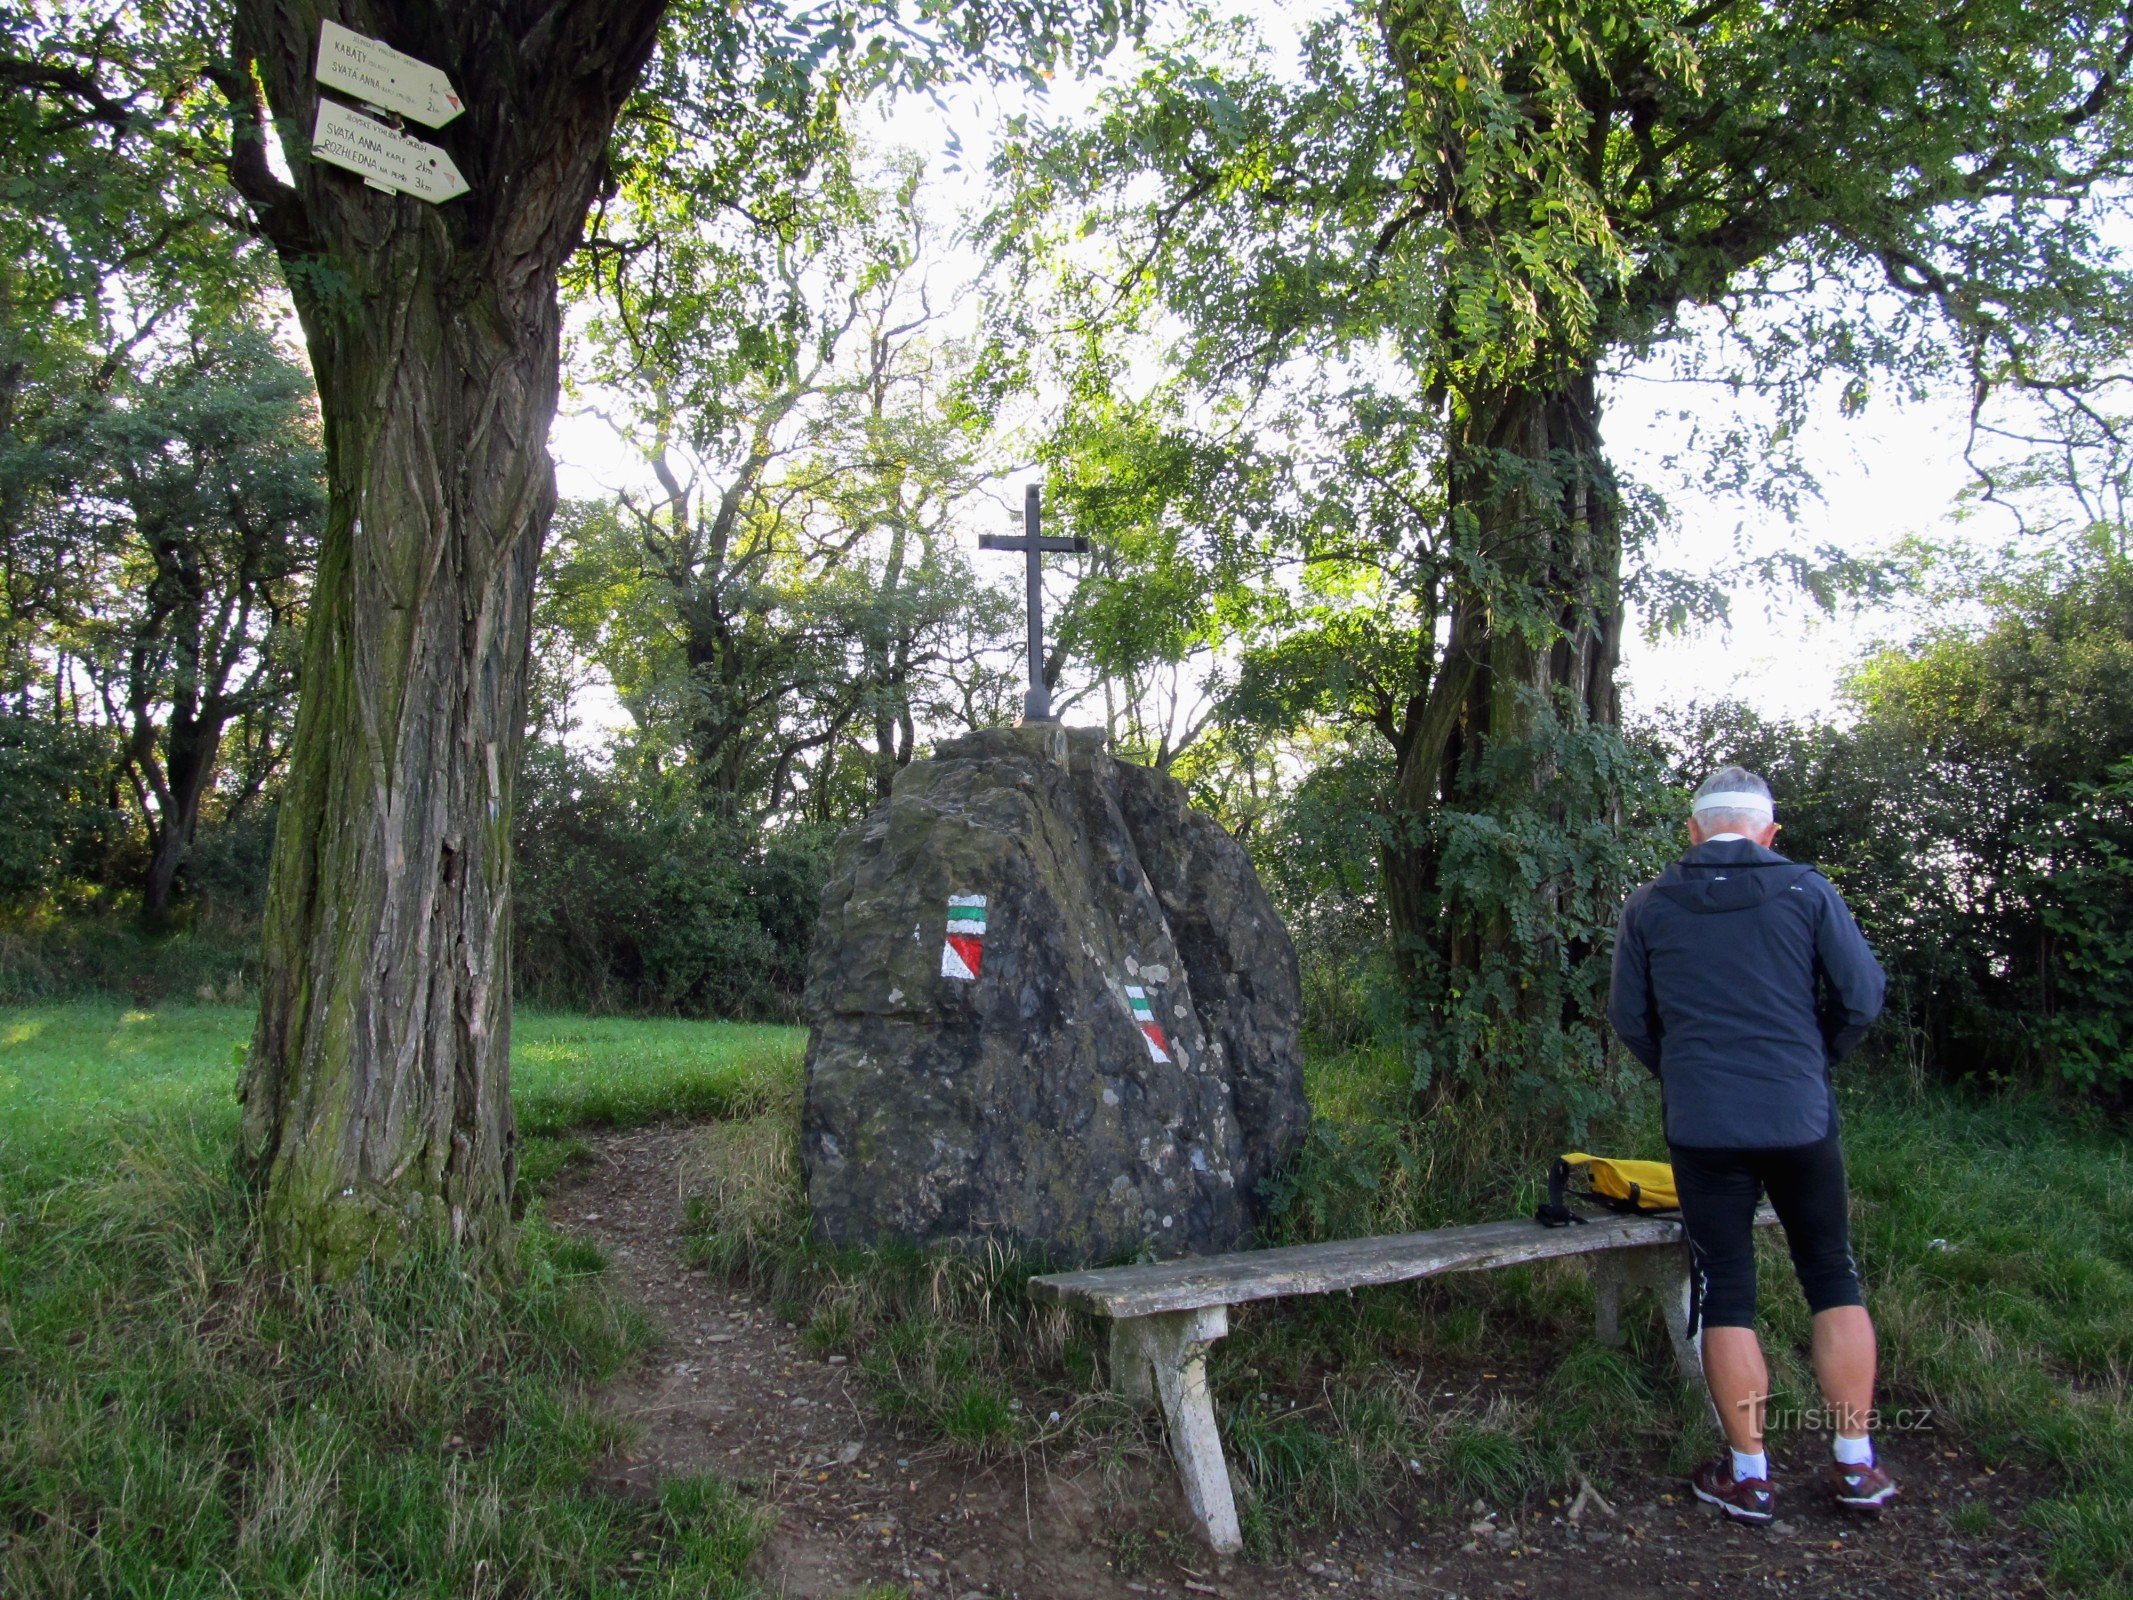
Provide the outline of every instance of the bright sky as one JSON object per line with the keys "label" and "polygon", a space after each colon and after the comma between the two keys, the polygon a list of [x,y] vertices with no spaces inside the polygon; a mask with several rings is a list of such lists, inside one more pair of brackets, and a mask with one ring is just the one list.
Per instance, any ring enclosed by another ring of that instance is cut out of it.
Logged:
{"label": "bright sky", "polygon": [[[1913,533],[2001,544],[2012,522],[1989,511],[1956,526],[1954,502],[1964,483],[1965,405],[1956,393],[1910,407],[1878,400],[1859,416],[1844,419],[1832,401],[1806,428],[1801,451],[1823,490],[1790,528],[1772,511],[1700,487],[1665,481],[1660,464],[1680,425],[1662,414],[1681,405],[1680,388],[1633,374],[1613,385],[1606,401],[1603,438],[1619,472],[1658,484],[1676,509],[1679,529],[1653,559],[1698,574],[1722,570],[1734,548],[1810,550],[1828,544],[1862,555]],[[1634,635],[1625,647],[1624,699],[1632,714],[1731,694],[1772,715],[1795,717],[1830,711],[1840,676],[1868,645],[1904,631],[1906,620],[1888,612],[1827,617],[1801,600],[1746,586],[1733,596],[1729,625],[1651,644]],[[884,148],[904,146],[928,156],[931,210],[945,223],[980,209],[986,197],[986,169],[1002,118],[1028,102],[1020,89],[985,86],[959,91],[943,107],[911,97],[880,112],[873,138]],[[565,416],[552,437],[565,495],[606,493],[637,478],[602,423]],[[1301,30],[1333,0],[1241,0],[1271,42],[1292,52]],[[979,265],[974,253],[951,250],[934,285],[938,302],[958,299],[944,279],[975,277]],[[1099,84],[1058,84],[1047,98],[1053,116],[1087,105]],[[621,709],[597,697],[580,708],[591,726],[618,722]],[[1020,557],[988,555],[1006,581]],[[960,141],[960,158],[947,156],[946,129]]]}
{"label": "bright sky", "polygon": [[[1971,476],[1962,458],[1967,431],[1967,400],[1952,392],[1920,405],[1878,404],[1847,420],[1830,404],[1812,418],[1801,449],[1822,489],[1789,528],[1778,514],[1728,496],[1668,485],[1680,526],[1653,557],[1693,572],[1721,570],[1742,525],[1750,550],[1812,549],[1829,544],[1863,556],[1910,534],[1999,546],[2013,533],[2012,519],[1989,507],[1956,521],[1956,499]],[[1864,650],[1907,632],[1912,619],[1888,609],[1850,610],[1832,617],[1798,596],[1745,585],[1733,594],[1729,625],[1650,644],[1634,635],[1624,648],[1623,693],[1631,711],[1733,695],[1772,715],[1796,718],[1830,710],[1840,677]],[[1603,420],[1605,443],[1619,470],[1656,476],[1677,424],[1658,413],[1678,402],[1665,386],[1632,378],[1616,385]]]}

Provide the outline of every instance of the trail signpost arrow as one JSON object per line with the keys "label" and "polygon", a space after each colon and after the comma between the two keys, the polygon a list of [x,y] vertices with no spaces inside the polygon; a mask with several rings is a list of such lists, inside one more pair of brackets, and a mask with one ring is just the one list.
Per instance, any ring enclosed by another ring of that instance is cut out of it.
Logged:
{"label": "trail signpost arrow", "polygon": [[1017,538],[981,534],[978,545],[984,549],[1025,552],[1028,620],[1028,686],[1025,699],[1024,723],[1052,722],[1045,668],[1042,634],[1041,554],[1045,552],[1085,552],[1091,548],[1087,538],[1040,537],[1040,490],[1034,483],[1025,489],[1025,535]]}
{"label": "trail signpost arrow", "polygon": [[465,108],[444,71],[330,20],[322,20],[316,72],[319,84],[343,90],[380,109],[404,115],[435,129],[458,116]]}
{"label": "trail signpost arrow", "polygon": [[358,174],[375,187],[412,194],[433,204],[468,192],[469,186],[443,149],[400,133],[388,124],[322,97],[319,102],[312,151],[317,158]]}

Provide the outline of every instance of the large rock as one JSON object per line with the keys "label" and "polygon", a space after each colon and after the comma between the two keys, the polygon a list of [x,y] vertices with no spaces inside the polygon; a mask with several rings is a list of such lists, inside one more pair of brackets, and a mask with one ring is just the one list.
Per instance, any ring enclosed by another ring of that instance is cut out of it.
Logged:
{"label": "large rock", "polygon": [[957,740],[898,776],[891,798],[842,839],[816,934],[804,1004],[812,1030],[807,1056],[803,1156],[817,1234],[833,1243],[1000,1241],[1054,1263],[1218,1251],[1243,1244],[1254,1218],[1257,1183],[1299,1143],[1307,1121],[1297,1031],[1299,991],[1295,953],[1243,850],[1166,776],[1112,759],[1097,732],[1041,725],[988,731]]}

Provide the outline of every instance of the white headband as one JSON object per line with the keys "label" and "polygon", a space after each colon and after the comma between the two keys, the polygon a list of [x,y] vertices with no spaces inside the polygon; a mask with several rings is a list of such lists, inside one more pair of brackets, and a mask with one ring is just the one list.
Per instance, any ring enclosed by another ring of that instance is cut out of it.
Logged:
{"label": "white headband", "polygon": [[1755,813],[1767,818],[1774,817],[1773,801],[1769,796],[1751,791],[1716,791],[1697,796],[1692,803],[1692,814],[1710,810],[1722,810]]}

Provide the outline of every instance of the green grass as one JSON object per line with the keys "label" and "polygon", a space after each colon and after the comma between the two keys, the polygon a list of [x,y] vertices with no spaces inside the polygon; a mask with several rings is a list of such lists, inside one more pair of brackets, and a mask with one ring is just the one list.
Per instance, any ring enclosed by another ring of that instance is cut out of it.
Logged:
{"label": "green grass", "polygon": [[[1956,1441],[1993,1463],[2042,1469],[2059,1491],[2028,1515],[2050,1537],[2054,1583],[2082,1596],[2133,1596],[2133,1434],[2124,1387],[2133,1363],[2133,1174],[2122,1135],[2054,1100],[1914,1095],[1869,1081],[1844,1090],[1858,1249],[1883,1342],[1884,1410],[1913,1426],[1885,1437],[1897,1466]],[[1537,1503],[1590,1479],[1604,1488],[1681,1475],[1716,1441],[1703,1400],[1675,1379],[1664,1331],[1648,1301],[1625,1309],[1626,1350],[1593,1344],[1591,1292],[1574,1262],[1242,1308],[1209,1360],[1227,1447],[1246,1488],[1242,1520],[1254,1555],[1277,1556],[1324,1529],[1397,1504]],[[1097,1329],[1030,1304],[1022,1288],[1027,1268],[1006,1258],[938,1259],[906,1251],[828,1253],[808,1240],[788,1109],[717,1129],[694,1210],[699,1260],[748,1279],[790,1307],[816,1347],[851,1352],[884,1411],[955,1448],[982,1455],[1068,1434],[1097,1454],[1161,1450],[1143,1423],[1102,1402]],[[1320,1118],[1273,1226],[1284,1241],[1393,1231],[1531,1211],[1548,1142],[1470,1108],[1418,1122],[1405,1116],[1395,1064],[1360,1052],[1313,1063],[1310,1089]],[[1775,1235],[1761,1245],[1766,1334],[1781,1398],[1811,1403],[1806,1310]],[[1655,1156],[1664,1150],[1648,1106],[1635,1107],[1588,1147]],[[1144,1508],[1123,1502],[1109,1509],[1128,1533]],[[1810,1455],[1822,1441],[1778,1434],[1781,1447]]]}
{"label": "green grass", "polygon": [[0,1182],[41,1188],[82,1164],[84,1140],[101,1145],[178,1124],[235,1129],[236,1052],[249,1035],[251,1012],[239,1006],[184,1005],[142,1012],[111,1004],[10,1007],[0,1011]]}
{"label": "green grass", "polygon": [[[2051,1580],[2066,1593],[2133,1595],[2133,1424],[2125,1389],[2133,1364],[2133,1165],[2122,1133],[2094,1114],[2051,1099],[1915,1093],[1857,1076],[1842,1089],[1857,1250],[1882,1344],[1884,1443],[1897,1465],[1958,1443],[1995,1465],[2042,1469],[2061,1491],[2029,1514],[2051,1536]],[[1334,1444],[1377,1465],[1348,1475],[1352,1483],[1390,1485],[1394,1455],[1407,1455],[1450,1501],[1469,1491],[1491,1500],[1567,1488],[1583,1472],[1602,1482],[1625,1473],[1681,1472],[1714,1437],[1697,1397],[1674,1381],[1648,1311],[1626,1355],[1589,1342],[1589,1296],[1575,1269],[1556,1265],[1355,1296],[1330,1317],[1297,1305],[1218,1346],[1215,1380],[1307,1385],[1315,1373],[1396,1396],[1415,1359],[1471,1382],[1477,1346],[1496,1369],[1546,1372],[1527,1403],[1503,1404],[1443,1427],[1426,1410],[1366,1425],[1323,1406],[1304,1418]],[[1291,1235],[1386,1231],[1530,1209],[1539,1168],[1528,1151],[1494,1172],[1475,1166],[1472,1153],[1512,1142],[1458,1122],[1439,1129],[1368,1114],[1368,1057],[1315,1066],[1346,1079],[1320,1101],[1345,1104],[1352,1120],[1326,1120],[1291,1183]],[[1809,1320],[1779,1237],[1761,1240],[1761,1296],[1779,1414],[1817,1403],[1806,1355]],[[1647,1107],[1588,1147],[1659,1156],[1664,1147]],[[1279,1502],[1329,1514],[1336,1498],[1325,1488]],[[1437,1384],[1436,1406],[1463,1407],[1459,1380]],[[1779,1442],[1812,1453],[1823,1441],[1776,1432]],[[1451,1171],[1464,1179],[1438,1188],[1427,1175]]]}
{"label": "green grass", "polygon": [[[80,1141],[107,1142],[183,1124],[205,1138],[236,1127],[235,1083],[255,1012],[248,1006],[181,1002],[143,1010],[107,1001],[0,1008],[0,1164],[37,1186],[56,1181],[80,1162]],[[804,1033],[794,1028],[671,1020],[633,1020],[520,1013],[513,1021],[513,1084],[521,1134],[530,1142],[524,1159],[536,1180],[553,1164],[538,1142],[580,1127],[630,1125],[665,1118],[722,1118],[758,1109],[789,1092],[797,1077]]]}
{"label": "green grass", "polygon": [[[598,1253],[528,1224],[519,1281],[503,1291],[467,1282],[445,1261],[408,1261],[335,1290],[298,1294],[265,1279],[251,1258],[244,1198],[228,1181],[235,1065],[250,1018],[237,1006],[77,1004],[0,1010],[0,1593],[741,1594],[754,1511],[716,1483],[679,1484],[657,1505],[595,1494],[585,1475],[614,1436],[582,1394],[640,1348],[645,1332],[602,1288]],[[1845,1090],[1858,1248],[1884,1345],[1884,1404],[1930,1426],[1888,1438],[1894,1461],[1957,1441],[1990,1463],[2042,1470],[2054,1488],[2026,1517],[2050,1541],[2053,1583],[2069,1595],[2133,1596],[2133,1435],[2124,1386],[2133,1364],[2133,1166],[2116,1131],[2054,1101],[1909,1094],[1885,1086]],[[1604,1488],[1682,1471],[1712,1439],[1701,1400],[1675,1381],[1655,1314],[1633,1309],[1620,1352],[1590,1342],[1591,1298],[1576,1267],[1558,1264],[1242,1309],[1210,1362],[1253,1552],[1275,1556],[1320,1529],[1400,1504],[1535,1503],[1590,1477]],[[673,1115],[706,1118],[692,1204],[697,1259],[762,1289],[819,1352],[849,1354],[884,1413],[974,1457],[1071,1442],[1109,1463],[1162,1451],[1148,1425],[1105,1398],[1099,1330],[1028,1299],[1025,1266],[1008,1257],[826,1252],[811,1243],[797,1174],[797,1030],[529,1015],[515,1024],[515,1079],[530,1178],[569,1158],[572,1129]],[[1530,1209],[1545,1143],[1472,1109],[1412,1120],[1386,1061],[1359,1052],[1314,1062],[1311,1088],[1322,1117],[1274,1225],[1283,1239],[1387,1231]],[[1805,1312],[1777,1240],[1766,1241],[1763,1284],[1773,1375],[1786,1398],[1806,1399]],[[1657,1154],[1648,1108],[1632,1108],[1599,1148]],[[1123,1487],[1113,1512],[1121,1549],[1157,1533]],[[1952,1506],[1951,1527],[1971,1537],[2000,1531],[1985,1507]]]}
{"label": "green grass", "polygon": [[797,1083],[805,1037],[804,1030],[781,1026],[658,1019],[640,1020],[521,1013],[514,1023],[513,1052],[514,1089],[522,1131],[540,1135],[578,1127],[628,1125],[666,1118],[724,1119],[752,1115],[773,1104],[787,1104]]}
{"label": "green grass", "polygon": [[[2133,1595],[2133,1416],[2127,1409],[2127,1376],[2133,1368],[2133,1162],[2119,1133],[2044,1101],[1965,1103],[1934,1096],[1861,1103],[1846,1124],[1859,1250],[1884,1344],[1890,1404],[1922,1412],[1994,1461],[2046,1468],[2066,1493],[2033,1513],[2053,1537],[2052,1579],[2069,1592],[2098,1596]],[[1794,1300],[1779,1323],[1796,1347],[1804,1332],[1804,1313]],[[1803,1388],[1807,1378],[1796,1360],[1776,1381]],[[1933,1434],[1920,1433],[1915,1447],[1930,1448]]]}
{"label": "green grass", "polygon": [[[599,1493],[589,1475],[622,1431],[589,1403],[586,1390],[643,1349],[647,1328],[601,1284],[599,1254],[528,1220],[512,1282],[485,1283],[443,1258],[406,1259],[331,1288],[296,1289],[260,1269],[246,1196],[231,1180],[235,1063],[251,1019],[240,1006],[182,1005],[146,1012],[93,1003],[0,1011],[0,1594],[31,1596],[746,1595],[761,1516],[735,1492],[709,1479],[671,1482],[657,1502]],[[754,1107],[794,1078],[799,1037],[790,1030],[530,1017],[517,1023],[520,1117],[536,1150],[572,1126]]]}

